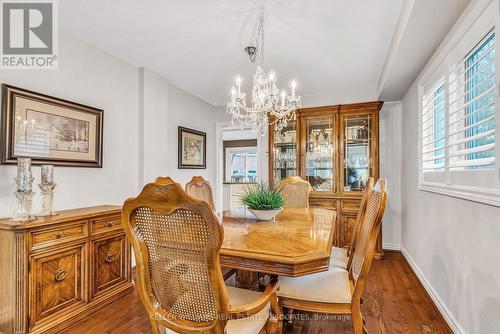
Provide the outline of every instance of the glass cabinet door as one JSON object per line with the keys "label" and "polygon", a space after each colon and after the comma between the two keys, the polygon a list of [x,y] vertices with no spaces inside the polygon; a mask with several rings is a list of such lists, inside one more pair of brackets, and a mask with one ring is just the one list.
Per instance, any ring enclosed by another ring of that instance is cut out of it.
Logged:
{"label": "glass cabinet door", "polygon": [[274,131],[273,154],[273,179],[276,184],[281,180],[289,176],[297,176],[297,141],[296,120],[288,121],[288,125],[280,131]]}
{"label": "glass cabinet door", "polygon": [[349,192],[362,191],[366,185],[367,180],[372,174],[373,162],[371,149],[372,141],[372,115],[367,114],[365,115],[349,115],[343,116],[343,126],[344,166],[344,192]]}
{"label": "glass cabinet door", "polygon": [[306,178],[310,183],[314,191],[334,192],[334,163],[333,159],[335,130],[334,132],[334,117],[315,117],[315,118],[305,118],[305,174]]}

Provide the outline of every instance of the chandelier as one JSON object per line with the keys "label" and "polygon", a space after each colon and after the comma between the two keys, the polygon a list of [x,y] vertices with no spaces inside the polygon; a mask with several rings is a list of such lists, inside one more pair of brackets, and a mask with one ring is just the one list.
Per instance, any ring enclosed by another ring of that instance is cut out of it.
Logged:
{"label": "chandelier", "polygon": [[279,131],[287,126],[288,121],[296,119],[296,110],[301,107],[301,97],[295,94],[296,83],[293,79],[291,83],[291,96],[284,90],[280,91],[277,85],[277,76],[275,72],[271,71],[267,75],[264,71],[264,10],[261,6],[259,15],[256,42],[256,46],[249,46],[244,49],[248,54],[252,63],[254,63],[257,57],[257,51],[261,53],[261,64],[257,66],[256,71],[253,77],[253,82],[250,105],[247,105],[247,94],[241,90],[241,77],[236,77],[236,87],[233,86],[231,90],[231,98],[227,105],[227,113],[231,115],[233,120],[239,121],[242,127],[251,127],[252,130],[258,132],[263,136],[270,125],[275,125],[275,129]]}

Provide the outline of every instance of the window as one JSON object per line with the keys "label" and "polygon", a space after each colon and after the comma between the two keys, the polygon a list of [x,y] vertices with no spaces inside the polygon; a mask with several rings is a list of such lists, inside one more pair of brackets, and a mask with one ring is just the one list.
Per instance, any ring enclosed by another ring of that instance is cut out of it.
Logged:
{"label": "window", "polygon": [[419,87],[420,97],[420,163],[419,186],[421,190],[431,191],[500,206],[500,184],[499,153],[496,147],[496,126],[499,113],[496,100],[496,38],[494,22],[496,8],[493,3],[475,20],[471,19],[472,24],[464,29],[462,37],[454,40],[456,44],[450,48],[443,47],[449,53],[444,53],[435,62],[428,67],[433,69],[423,73]]}
{"label": "window", "polygon": [[423,172],[434,171],[442,171],[445,166],[445,82],[441,82],[423,98],[423,117],[422,121],[423,127]]}
{"label": "window", "polygon": [[465,137],[468,141],[465,143],[466,149],[472,152],[465,156],[465,168],[470,169],[494,168],[495,156],[495,91],[495,64],[494,60],[495,56],[495,34],[493,33],[482,42],[478,48],[466,59],[465,66],[467,68],[466,75],[466,113],[465,126],[466,130]]}
{"label": "window", "polygon": [[226,182],[255,182],[257,178],[257,147],[235,147],[233,148],[226,148]]}

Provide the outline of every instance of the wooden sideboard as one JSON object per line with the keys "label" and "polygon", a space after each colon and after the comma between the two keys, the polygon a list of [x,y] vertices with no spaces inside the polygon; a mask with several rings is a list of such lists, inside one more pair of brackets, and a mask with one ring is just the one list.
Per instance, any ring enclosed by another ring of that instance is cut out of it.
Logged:
{"label": "wooden sideboard", "polygon": [[130,246],[122,228],[120,218],[121,206],[98,206],[86,208],[62,211],[57,215],[28,222],[18,223],[6,219],[0,220],[0,333],[59,333],[65,328],[133,290],[133,282],[131,278],[131,255]]}

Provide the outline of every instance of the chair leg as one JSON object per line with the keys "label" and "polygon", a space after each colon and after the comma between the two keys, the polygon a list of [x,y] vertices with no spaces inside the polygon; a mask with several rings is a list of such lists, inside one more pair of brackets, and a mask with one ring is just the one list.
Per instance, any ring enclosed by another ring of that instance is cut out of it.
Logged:
{"label": "chair leg", "polygon": [[282,320],[275,316],[270,316],[269,320],[267,322],[265,327],[266,329],[266,333],[269,334],[281,334],[282,330]]}
{"label": "chair leg", "polygon": [[352,315],[352,319],[354,331],[355,334],[362,334],[363,332],[363,323],[362,318],[360,313],[354,312]]}
{"label": "chair leg", "polygon": [[158,326],[158,322],[151,317],[150,320],[151,325],[152,329],[152,334],[160,334]]}

